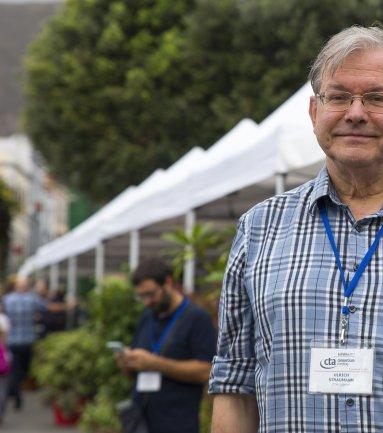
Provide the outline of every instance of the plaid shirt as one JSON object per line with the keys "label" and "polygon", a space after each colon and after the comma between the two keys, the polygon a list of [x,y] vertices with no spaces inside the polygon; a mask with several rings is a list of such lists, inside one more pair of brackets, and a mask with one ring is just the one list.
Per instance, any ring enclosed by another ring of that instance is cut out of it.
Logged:
{"label": "plaid shirt", "polygon": [[346,278],[351,279],[383,222],[383,210],[356,222],[346,205],[340,202],[324,168],[315,179],[293,190],[267,200],[255,206],[241,218],[228,263],[220,304],[220,326],[217,355],[214,359],[209,388],[209,393],[255,394],[260,414],[260,433],[316,433],[323,432],[374,433],[383,431],[383,241],[379,246],[358,284],[351,299],[351,310],[347,342],[353,344],[360,344],[362,340],[373,343],[376,353],[372,396],[308,394],[310,346],[313,339],[339,343],[340,331],[340,309],[343,302],[343,289],[338,268],[319,213],[318,200],[324,200],[345,273]]}
{"label": "plaid shirt", "polygon": [[30,292],[13,292],[4,296],[3,303],[5,312],[9,318],[11,325],[8,341],[8,345],[28,345],[33,343],[37,338],[35,326],[36,314],[46,309],[46,301],[42,300],[37,294]]}

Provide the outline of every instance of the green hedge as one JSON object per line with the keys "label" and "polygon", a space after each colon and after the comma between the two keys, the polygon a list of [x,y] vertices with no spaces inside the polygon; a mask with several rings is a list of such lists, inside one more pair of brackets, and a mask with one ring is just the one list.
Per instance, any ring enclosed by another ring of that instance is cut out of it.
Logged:
{"label": "green hedge", "polygon": [[73,413],[85,400],[85,405],[80,427],[84,432],[95,433],[119,433],[119,425],[115,408],[115,404],[129,395],[131,388],[130,380],[122,374],[116,365],[113,353],[105,347],[108,340],[118,340],[129,346],[142,308],[135,300],[133,290],[126,280],[116,277],[107,279],[100,292],[92,291],[89,295],[88,304],[89,320],[86,326],[81,329],[53,334],[36,344],[36,354],[33,364],[33,371],[38,383],[43,389],[47,397],[52,400],[68,414]]}
{"label": "green hedge", "polygon": [[[126,346],[130,345],[142,308],[140,304],[136,302],[133,289],[125,279],[114,277],[106,280],[100,292],[91,291],[88,298],[89,321],[85,327],[76,330],[52,334],[37,344],[33,367],[34,373],[39,384],[48,398],[55,401],[67,414],[73,413],[82,405],[82,415],[79,427],[84,433],[122,433],[115,407],[118,402],[127,398],[131,391],[131,381],[123,375],[116,365],[113,353],[105,347],[108,340],[122,341]],[[211,400],[206,395],[201,406],[201,433],[210,433],[211,408]]]}

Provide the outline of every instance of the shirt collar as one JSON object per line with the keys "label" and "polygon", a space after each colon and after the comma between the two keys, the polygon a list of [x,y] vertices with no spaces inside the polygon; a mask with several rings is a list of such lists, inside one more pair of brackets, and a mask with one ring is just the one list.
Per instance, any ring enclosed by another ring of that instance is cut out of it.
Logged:
{"label": "shirt collar", "polygon": [[313,189],[309,201],[309,211],[313,216],[315,209],[318,205],[318,201],[324,197],[328,197],[333,203],[339,206],[346,206],[341,203],[334,187],[328,174],[327,168],[323,167],[314,181]]}
{"label": "shirt collar", "polygon": [[[318,201],[324,197],[328,197],[335,205],[343,207],[348,207],[341,202],[333,185],[330,178],[326,167],[323,167],[314,181],[313,189],[309,201],[309,211],[313,216],[318,205]],[[381,217],[379,216],[383,216],[383,206],[375,215]]]}

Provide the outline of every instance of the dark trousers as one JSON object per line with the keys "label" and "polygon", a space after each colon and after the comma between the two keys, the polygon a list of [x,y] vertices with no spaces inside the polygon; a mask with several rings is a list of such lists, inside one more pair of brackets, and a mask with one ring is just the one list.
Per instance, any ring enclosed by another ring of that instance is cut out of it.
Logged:
{"label": "dark trousers", "polygon": [[5,410],[5,405],[7,396],[8,388],[8,382],[9,378],[8,374],[6,375],[0,375],[0,422],[2,418]]}
{"label": "dark trousers", "polygon": [[9,386],[9,395],[15,397],[15,407],[18,408],[21,406],[21,386],[28,373],[30,365],[32,353],[32,345],[10,345],[9,348],[12,354],[12,366],[10,375]]}

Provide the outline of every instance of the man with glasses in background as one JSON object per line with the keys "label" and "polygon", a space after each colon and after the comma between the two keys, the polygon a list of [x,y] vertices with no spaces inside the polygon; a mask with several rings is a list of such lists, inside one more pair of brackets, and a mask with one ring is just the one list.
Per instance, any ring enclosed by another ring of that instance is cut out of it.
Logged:
{"label": "man with glasses in background", "polygon": [[311,69],[310,77],[314,93],[309,102],[309,111],[316,137],[326,156],[326,165],[315,179],[295,189],[258,204],[242,217],[229,259],[221,297],[217,355],[214,359],[210,382],[210,393],[215,394],[212,433],[219,433],[309,433],[332,432],[362,433],[383,431],[383,212],[383,30],[378,27],[368,28],[353,26],[332,37],[320,52]]}
{"label": "man with glasses in background", "polygon": [[136,291],[137,298],[141,300],[146,308],[137,327],[131,348],[125,349],[121,361],[126,371],[136,374],[134,401],[140,407],[148,425],[149,433],[199,433],[199,409],[203,388],[208,379],[212,361],[215,351],[215,333],[210,316],[204,311],[193,303],[178,290],[172,276],[172,270],[165,262],[158,258],[150,258],[142,262],[135,271],[132,278]]}

